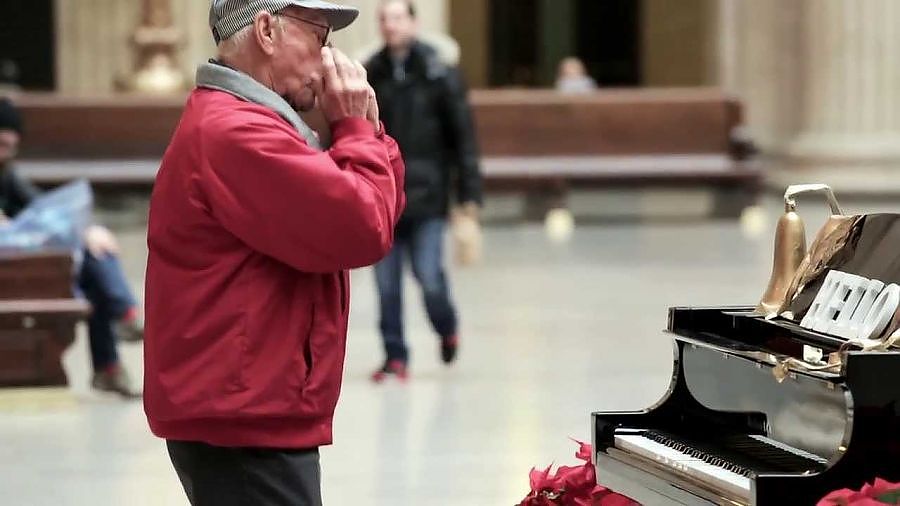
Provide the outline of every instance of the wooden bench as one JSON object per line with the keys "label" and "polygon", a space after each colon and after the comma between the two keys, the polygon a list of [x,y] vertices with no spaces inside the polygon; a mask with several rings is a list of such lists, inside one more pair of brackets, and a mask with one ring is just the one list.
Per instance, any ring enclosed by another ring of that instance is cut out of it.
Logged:
{"label": "wooden bench", "polygon": [[88,302],[74,298],[72,289],[73,277],[71,257],[67,254],[45,253],[30,255],[0,255],[0,387],[67,385],[67,379],[61,363],[62,354],[75,340],[75,325],[89,313]]}
{"label": "wooden bench", "polygon": [[[606,90],[588,95],[565,95],[543,90],[475,90],[470,94],[482,155],[486,186],[489,191],[520,191],[562,199],[571,188],[650,187],[709,188],[715,191],[724,214],[733,214],[755,199],[761,188],[763,176],[757,165],[742,160],[732,136],[743,120],[740,101],[715,89],[639,89]],[[41,183],[55,183],[77,177],[88,177],[97,184],[148,184],[153,182],[159,161],[180,115],[185,97],[154,98],[127,96],[76,98],[53,95],[27,94],[20,100],[30,136],[23,146],[23,168],[26,175]]]}
{"label": "wooden bench", "polygon": [[564,205],[566,193],[574,188],[709,188],[715,192],[714,215],[735,215],[755,200],[762,188],[763,174],[756,163],[743,159],[743,146],[733,136],[743,122],[741,102],[714,89],[622,89],[583,95],[562,95],[554,92],[529,90],[515,91],[488,90],[472,92],[473,109],[479,133],[487,189],[495,191],[527,191],[547,208]]}

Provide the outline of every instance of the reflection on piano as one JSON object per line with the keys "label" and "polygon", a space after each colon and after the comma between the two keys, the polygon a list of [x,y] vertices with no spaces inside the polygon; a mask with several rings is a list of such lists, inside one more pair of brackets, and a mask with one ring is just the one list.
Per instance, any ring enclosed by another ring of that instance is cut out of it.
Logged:
{"label": "reflection on piano", "polygon": [[[856,489],[877,477],[900,482],[900,352],[866,352],[847,347],[846,340],[807,330],[786,319],[766,320],[747,308],[671,308],[668,330],[674,337],[674,366],[671,384],[664,398],[651,408],[640,412],[599,412],[593,414],[594,461],[600,483],[647,506],[668,504],[781,505],[813,505],[829,492],[846,487]],[[804,368],[795,366],[811,347],[826,355],[841,351],[842,364],[832,368]]]}

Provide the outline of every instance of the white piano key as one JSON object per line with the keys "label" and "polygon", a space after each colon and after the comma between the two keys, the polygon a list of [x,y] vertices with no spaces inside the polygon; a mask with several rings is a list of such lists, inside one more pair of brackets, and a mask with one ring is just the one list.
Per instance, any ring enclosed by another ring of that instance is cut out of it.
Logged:
{"label": "white piano key", "polygon": [[654,461],[663,466],[692,477],[740,497],[748,497],[750,492],[750,478],[744,476],[714,465],[640,435],[623,435],[615,435],[614,442],[615,447]]}

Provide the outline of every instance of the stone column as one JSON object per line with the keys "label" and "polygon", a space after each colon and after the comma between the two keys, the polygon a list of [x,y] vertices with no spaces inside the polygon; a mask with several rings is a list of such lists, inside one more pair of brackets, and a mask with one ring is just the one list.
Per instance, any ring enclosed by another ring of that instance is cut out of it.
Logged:
{"label": "stone column", "polygon": [[100,95],[111,93],[117,76],[131,68],[133,64],[128,39],[138,19],[138,5],[136,1],[112,0],[55,0],[56,42],[57,91],[67,94]]}
{"label": "stone column", "polygon": [[900,66],[897,61],[900,50],[900,4],[894,0],[804,0],[804,22],[802,95],[796,98],[802,102],[799,133],[788,152],[796,163],[812,163],[816,166],[839,166],[847,170],[886,165],[900,167]]}
{"label": "stone column", "polygon": [[739,89],[738,72],[739,37],[740,31],[739,0],[710,0],[707,5],[710,26],[707,30],[715,36],[715,40],[707,43],[707,73],[709,82],[718,86],[727,92],[733,93]]}
{"label": "stone column", "polygon": [[707,48],[713,62],[707,73],[715,78],[709,80],[742,100],[749,134],[768,155],[785,153],[796,133],[800,107],[798,103],[802,94],[799,84],[803,60],[800,48],[803,13],[801,1],[767,0],[715,0],[713,5],[708,6],[711,26],[709,30],[715,40]]}

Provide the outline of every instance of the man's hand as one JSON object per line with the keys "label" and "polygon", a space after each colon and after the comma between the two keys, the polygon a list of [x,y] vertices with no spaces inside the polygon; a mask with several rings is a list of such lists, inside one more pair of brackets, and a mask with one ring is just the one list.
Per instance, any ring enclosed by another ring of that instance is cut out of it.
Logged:
{"label": "man's hand", "polygon": [[367,118],[373,125],[377,133],[380,133],[381,126],[379,109],[376,94],[373,88],[369,85],[369,104],[367,114]]}
{"label": "man's hand", "polygon": [[367,81],[366,71],[359,62],[354,62],[338,50],[326,47],[322,49],[323,76],[314,75],[312,85],[318,99],[319,105],[326,119],[331,123],[350,117],[365,118],[371,120],[370,87]]}
{"label": "man's hand", "polygon": [[119,253],[119,246],[117,241],[111,231],[104,227],[96,225],[92,225],[86,230],[84,236],[85,243],[88,250],[95,258],[102,258],[107,255],[115,255]]}

